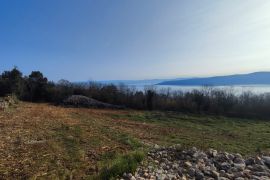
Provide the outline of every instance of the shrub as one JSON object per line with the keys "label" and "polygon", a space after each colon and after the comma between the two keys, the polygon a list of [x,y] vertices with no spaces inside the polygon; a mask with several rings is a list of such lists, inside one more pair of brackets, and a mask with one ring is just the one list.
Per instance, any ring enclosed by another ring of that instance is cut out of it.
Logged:
{"label": "shrub", "polygon": [[100,175],[100,179],[108,180],[113,179],[119,176],[123,175],[123,173],[130,173],[135,172],[135,171],[137,167],[144,158],[144,153],[140,151],[136,151],[125,155],[119,156],[115,159],[114,159],[109,167],[108,166],[103,168],[101,171]]}

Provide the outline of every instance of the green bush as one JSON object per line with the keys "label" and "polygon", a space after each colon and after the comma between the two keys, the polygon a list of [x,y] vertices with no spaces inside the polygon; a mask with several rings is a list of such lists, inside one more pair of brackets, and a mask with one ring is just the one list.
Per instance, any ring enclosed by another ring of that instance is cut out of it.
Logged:
{"label": "green bush", "polygon": [[111,165],[103,168],[101,171],[100,175],[100,179],[107,180],[113,179],[119,176],[123,175],[123,173],[127,173],[134,172],[139,164],[144,158],[144,153],[140,151],[136,151],[125,155],[119,156],[111,162]]}

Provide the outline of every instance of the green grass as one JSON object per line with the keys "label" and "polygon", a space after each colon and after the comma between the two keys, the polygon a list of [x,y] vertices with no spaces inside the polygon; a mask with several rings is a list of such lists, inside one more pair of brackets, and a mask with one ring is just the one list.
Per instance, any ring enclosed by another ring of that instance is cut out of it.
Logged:
{"label": "green grass", "polygon": [[[124,113],[107,113],[102,115],[97,119],[93,116],[82,113],[72,115],[75,119],[79,120],[77,125],[73,126],[68,126],[64,125],[56,131],[57,135],[66,151],[67,155],[67,160],[71,162],[69,175],[72,174],[72,169],[78,169],[83,165],[80,160],[84,153],[82,150],[86,148],[82,146],[81,141],[87,141],[88,147],[93,148],[104,146],[104,142],[105,138],[107,142],[105,146],[110,146],[110,143],[117,147],[124,147],[127,151],[122,152],[112,149],[102,154],[98,163],[99,175],[90,176],[90,179],[114,179],[120,176],[125,172],[134,172],[134,171],[143,158],[147,148],[140,142],[146,139],[140,139],[139,134],[146,134],[152,143],[156,143],[162,145],[168,145],[180,144],[184,147],[188,148],[194,146],[203,149],[214,148],[221,151],[236,152],[245,155],[251,155],[262,151],[266,151],[270,149],[270,121],[243,119],[223,117],[200,115],[195,115],[170,112],[127,111]],[[88,137],[84,136],[84,127],[94,127],[95,131],[94,136]],[[125,128],[126,123],[132,123],[133,121],[139,125],[148,125],[154,129],[145,129],[141,126],[135,133],[136,124],[130,124]],[[108,123],[117,122],[121,124],[110,124]],[[117,125],[123,128],[118,129]],[[116,121],[122,119],[125,121]]]}
{"label": "green grass", "polygon": [[68,157],[70,159],[73,161],[76,161],[80,159],[82,154],[80,146],[80,140],[82,132],[81,128],[78,126],[71,126],[63,125],[56,131],[57,133],[57,135],[65,149]]}
{"label": "green grass", "polygon": [[124,155],[120,155],[115,157],[111,160],[111,162],[106,161],[106,166],[103,167],[98,178],[105,180],[115,179],[116,178],[122,175],[126,172],[135,172],[136,169],[139,164],[144,158],[145,155],[144,152],[140,151],[135,151]]}
{"label": "green grass", "polygon": [[[158,126],[161,132],[156,132],[156,136],[158,140],[158,143],[168,145],[178,143],[188,147],[195,146],[202,149],[213,148],[220,150],[232,152],[239,152],[245,155],[253,154],[259,149],[263,151],[270,150],[270,121],[265,120],[243,119],[201,115],[193,115],[171,112],[134,112],[111,117],[113,118],[128,119],[134,121],[150,124],[154,124]],[[161,129],[168,129],[165,132]]]}
{"label": "green grass", "polygon": [[[96,135],[88,139],[87,140],[91,147],[96,147],[101,146],[101,142],[104,137],[114,143],[115,146],[118,142],[118,147],[124,147],[128,149],[128,151],[123,153],[113,149],[102,154],[98,163],[98,167],[100,171],[99,175],[90,176],[90,179],[113,179],[118,176],[120,176],[125,172],[133,172],[141,161],[142,161],[145,153],[143,149],[145,148],[138,139],[127,133],[116,129],[105,124],[104,123],[107,117],[103,117],[103,119],[96,119],[93,117],[86,114],[72,114],[73,117],[79,120],[79,125],[72,127],[62,127],[58,132],[58,136],[60,135],[66,147],[67,152],[71,152],[70,154],[73,158],[77,156],[80,149],[82,149],[78,143],[81,140],[85,141],[81,127],[86,126],[94,126],[96,131],[95,133]],[[68,137],[71,135],[78,138],[72,140],[68,139]],[[104,145],[106,146],[110,144]]]}
{"label": "green grass", "polygon": [[135,150],[142,147],[143,146],[138,139],[137,139],[126,133],[119,131],[115,129],[106,128],[102,128],[101,131],[101,133],[111,138],[112,140],[117,142],[123,145],[128,146],[131,150]]}

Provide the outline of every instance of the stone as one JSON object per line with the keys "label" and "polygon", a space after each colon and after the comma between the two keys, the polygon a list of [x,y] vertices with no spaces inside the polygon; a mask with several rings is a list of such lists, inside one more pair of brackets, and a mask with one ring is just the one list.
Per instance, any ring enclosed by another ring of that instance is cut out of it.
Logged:
{"label": "stone", "polygon": [[235,168],[236,168],[240,171],[243,171],[244,170],[246,166],[245,163],[241,163],[237,164],[239,163],[235,163],[233,164]]}
{"label": "stone", "polygon": [[191,179],[195,180],[212,179],[226,180],[237,179],[235,180],[254,179],[254,180],[261,179],[263,180],[270,179],[270,170],[269,166],[270,162],[270,156],[259,156],[252,158],[245,159],[239,154],[231,154],[226,152],[222,153],[219,153],[215,150],[211,149],[205,153],[195,148],[188,150],[183,150],[177,149],[173,146],[168,148],[164,147],[154,149],[148,153],[148,155],[144,162],[137,168],[134,175],[125,173],[123,175],[123,180],[131,179],[134,180],[162,180]]}
{"label": "stone", "polygon": [[260,177],[253,175],[252,174],[251,179],[256,180],[261,180]]}
{"label": "stone", "polygon": [[220,164],[220,169],[226,171],[227,172],[231,167],[231,165],[229,163],[225,162],[224,162]]}
{"label": "stone", "polygon": [[228,178],[224,177],[220,177],[219,180],[230,180]]}
{"label": "stone", "polygon": [[253,175],[259,176],[259,177],[263,176],[267,176],[270,175],[266,172],[254,172]]}
{"label": "stone", "polygon": [[204,178],[204,174],[200,171],[196,171],[195,175],[195,179],[198,180],[203,180]]}
{"label": "stone", "polygon": [[234,155],[236,159],[237,158],[242,159],[242,155],[238,153]]}
{"label": "stone", "polygon": [[127,177],[131,179],[133,176],[130,172],[127,176]]}
{"label": "stone", "polygon": [[176,170],[177,168],[178,170],[179,165],[176,163],[175,162],[172,166],[172,169]]}
{"label": "stone", "polygon": [[238,178],[243,176],[244,175],[243,172],[236,172],[232,175],[234,175],[234,178]]}
{"label": "stone", "polygon": [[238,158],[238,157],[234,159],[233,162],[239,164],[244,164],[245,162],[242,158]]}
{"label": "stone", "polygon": [[245,178],[241,177],[237,177],[239,178],[235,178],[235,180],[245,180]]}
{"label": "stone", "polygon": [[250,173],[251,171],[247,169],[246,168],[243,172],[244,176],[246,177],[250,177]]}
{"label": "stone", "polygon": [[143,176],[146,178],[148,178],[149,174],[145,172]]}
{"label": "stone", "polygon": [[247,166],[256,164],[255,163],[255,159],[253,158],[249,158],[245,160],[246,167]]}
{"label": "stone", "polygon": [[216,171],[211,171],[211,176],[216,179],[220,178],[219,177],[219,173]]}
{"label": "stone", "polygon": [[258,156],[256,157],[255,158],[255,163],[260,165],[264,165],[264,163],[262,159]]}
{"label": "stone", "polygon": [[196,172],[194,168],[190,168],[188,171],[189,176],[194,177],[195,176],[195,172]]}
{"label": "stone", "polygon": [[266,169],[266,167],[262,165],[256,164],[254,166],[253,165],[251,170],[253,170],[259,172],[264,172]]}
{"label": "stone", "polygon": [[166,175],[168,176],[169,180],[176,180],[177,179],[175,175],[171,174]]}
{"label": "stone", "polygon": [[270,157],[267,156],[263,156],[262,159],[265,164],[270,168]]}
{"label": "stone", "polygon": [[209,149],[207,154],[212,157],[217,157],[215,156],[219,153],[217,151],[213,149]]}
{"label": "stone", "polygon": [[188,161],[184,163],[184,166],[188,168],[192,167],[192,163]]}
{"label": "stone", "polygon": [[228,154],[227,156],[229,160],[234,161],[232,160],[236,157],[232,154]]}

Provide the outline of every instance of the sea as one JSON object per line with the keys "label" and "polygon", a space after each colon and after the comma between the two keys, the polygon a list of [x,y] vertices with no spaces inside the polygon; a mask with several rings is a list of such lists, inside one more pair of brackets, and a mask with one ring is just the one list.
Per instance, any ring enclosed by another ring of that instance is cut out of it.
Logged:
{"label": "sea", "polygon": [[[229,90],[237,94],[240,94],[244,92],[251,92],[257,94],[270,93],[270,85],[236,85],[232,86],[208,86],[215,89]],[[193,90],[200,90],[206,87],[201,86],[177,86],[159,85],[152,86],[158,90],[169,89],[173,91],[178,90],[180,90],[184,92],[189,92]],[[142,90],[146,88],[142,86],[136,86],[136,88]]]}
{"label": "sea", "polygon": [[[202,86],[186,86],[166,85],[157,85],[149,83],[122,83],[129,87],[133,88],[140,91],[144,91],[145,89],[152,88],[156,90],[157,91],[162,91],[166,90],[175,91],[190,92],[194,90],[200,90],[206,87]],[[257,85],[243,85],[223,86],[208,86],[208,88],[210,87],[216,89],[228,90],[235,93],[236,94],[241,94],[244,92],[253,92],[251,93],[259,94],[270,93],[270,85],[261,85],[255,84]],[[119,83],[118,83],[114,83],[112,84],[119,85]]]}
{"label": "sea", "polygon": [[[102,84],[113,84],[118,86],[122,84],[123,84],[131,88],[135,89],[139,91],[143,91],[146,89],[151,88],[156,90],[157,91],[162,91],[166,90],[175,91],[190,92],[194,90],[200,90],[206,87],[204,86],[189,86],[169,85],[156,85],[167,80],[161,79],[153,79],[151,80],[114,80],[100,81],[96,81]],[[270,93],[270,84],[257,84],[251,85],[253,84],[249,85],[242,85],[222,86],[207,86],[215,89],[228,90],[235,93],[236,94],[241,94],[244,92],[251,92],[257,94],[259,94]]]}

